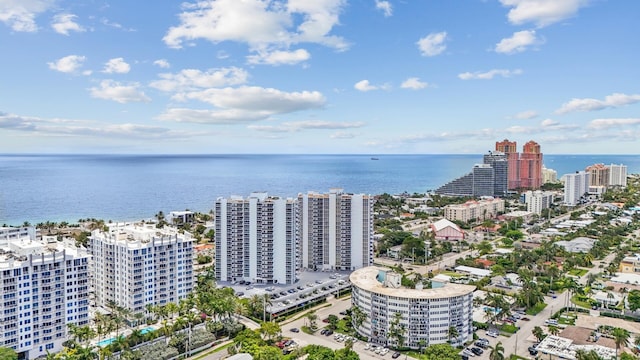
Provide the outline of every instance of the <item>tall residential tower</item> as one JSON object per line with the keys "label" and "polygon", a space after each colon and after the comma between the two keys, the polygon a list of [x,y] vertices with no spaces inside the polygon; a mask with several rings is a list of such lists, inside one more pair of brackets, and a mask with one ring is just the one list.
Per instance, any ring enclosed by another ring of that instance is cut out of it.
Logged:
{"label": "tall residential tower", "polygon": [[245,199],[237,196],[229,198],[217,198],[215,205],[215,234],[216,252],[215,265],[216,279],[222,281],[232,281],[243,280],[251,282],[289,284],[297,281],[296,270],[297,270],[299,218],[295,199],[287,199],[268,196],[267,192],[255,192]]}
{"label": "tall residential tower", "polygon": [[189,233],[181,233],[172,228],[157,229],[153,224],[142,225],[116,224],[107,231],[95,230],[91,234],[90,247],[93,258],[92,270],[96,304],[106,308],[111,301],[135,313],[146,312],[146,305],[165,305],[171,302],[176,303],[187,296],[193,290],[193,239]]}
{"label": "tall residential tower", "polygon": [[373,199],[370,195],[344,193],[342,189],[331,189],[328,194],[321,194],[313,192],[298,195],[298,204],[301,216],[301,240],[302,268],[317,270],[323,269],[352,270],[372,265],[373,261]]}

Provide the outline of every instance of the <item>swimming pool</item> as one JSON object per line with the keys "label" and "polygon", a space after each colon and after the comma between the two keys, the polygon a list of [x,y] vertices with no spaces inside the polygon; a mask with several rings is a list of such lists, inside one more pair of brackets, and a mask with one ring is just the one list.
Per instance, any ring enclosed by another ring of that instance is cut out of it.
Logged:
{"label": "swimming pool", "polygon": [[[114,342],[117,339],[114,337],[107,339],[101,341],[97,343],[97,346],[102,347],[107,346]],[[148,327],[141,330],[140,329],[140,333],[144,335],[145,334],[155,331],[155,328],[151,327]]]}
{"label": "swimming pool", "polygon": [[110,345],[111,343],[115,341],[115,338],[110,338],[101,341],[97,343],[97,346],[102,347]]}
{"label": "swimming pool", "polygon": [[485,306],[484,309],[484,311],[491,311],[495,313],[499,313],[500,311],[501,310],[491,307]]}
{"label": "swimming pool", "polygon": [[147,334],[147,333],[155,331],[155,328],[151,327],[146,327],[148,328],[145,328],[140,331],[142,335],[143,334]]}

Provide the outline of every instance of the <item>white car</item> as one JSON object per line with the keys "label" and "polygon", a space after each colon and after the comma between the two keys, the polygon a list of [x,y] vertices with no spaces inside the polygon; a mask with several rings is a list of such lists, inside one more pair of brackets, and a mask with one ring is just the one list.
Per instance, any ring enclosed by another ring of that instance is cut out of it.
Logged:
{"label": "white car", "polygon": [[370,344],[368,343],[364,346],[364,350],[369,350],[370,346]]}
{"label": "white car", "polygon": [[462,352],[463,354],[468,356],[470,357],[474,357],[475,355],[474,353],[467,348],[465,348]]}
{"label": "white car", "polygon": [[486,333],[487,335],[492,337],[496,338],[500,335],[498,333],[493,331],[490,331]]}
{"label": "white car", "polygon": [[389,352],[389,349],[385,348],[383,348],[383,349],[380,353],[380,355],[384,356],[385,355]]}

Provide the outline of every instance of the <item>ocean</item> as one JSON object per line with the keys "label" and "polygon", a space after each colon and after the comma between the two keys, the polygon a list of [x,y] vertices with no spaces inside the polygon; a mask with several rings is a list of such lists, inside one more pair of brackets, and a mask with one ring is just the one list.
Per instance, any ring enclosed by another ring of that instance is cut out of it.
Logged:
{"label": "ocean", "polygon": [[[106,220],[121,221],[152,218],[158,211],[189,210],[207,212],[214,207],[215,198],[236,195],[246,196],[253,191],[266,191],[271,195],[289,197],[310,191],[325,192],[334,187],[343,188],[346,192],[374,194],[389,193],[424,193],[468,172],[474,164],[482,162],[482,155],[0,155],[0,224],[19,225],[25,222],[63,221],[74,222],[81,218],[97,218]],[[621,163],[627,165],[629,173],[640,173],[640,157],[635,155],[544,155],[545,166],[556,170],[559,175],[580,170],[593,163]]]}

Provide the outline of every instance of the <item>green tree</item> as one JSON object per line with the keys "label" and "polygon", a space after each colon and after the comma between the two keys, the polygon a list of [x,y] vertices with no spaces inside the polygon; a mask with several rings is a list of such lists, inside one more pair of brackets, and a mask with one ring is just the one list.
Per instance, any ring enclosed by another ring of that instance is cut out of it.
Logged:
{"label": "green tree", "polygon": [[307,314],[307,319],[309,322],[309,327],[313,330],[315,330],[317,327],[316,323],[317,319],[318,318],[316,313],[313,311],[312,311]]}
{"label": "green tree", "polygon": [[17,354],[13,349],[5,347],[0,347],[0,359],[7,360],[15,360],[19,359]]}
{"label": "green tree", "polygon": [[402,315],[400,312],[396,312],[394,315],[392,320],[390,321],[389,332],[388,336],[392,339],[395,339],[396,347],[399,348],[403,347],[405,339],[406,330],[406,326],[401,323],[402,319]]}
{"label": "green tree", "polygon": [[553,325],[549,325],[548,330],[550,334],[555,336],[559,334],[560,331],[558,327]]}
{"label": "green tree", "polygon": [[491,352],[490,350],[489,359],[492,360],[504,360],[504,348],[501,342],[497,342],[495,346],[491,347],[490,345]]}
{"label": "green tree", "polygon": [[531,330],[535,338],[536,336],[537,341],[540,342],[546,337],[546,336],[543,330],[540,326],[536,326]]}
{"label": "green tree", "polygon": [[614,328],[611,334],[613,336],[615,344],[616,344],[616,358],[618,355],[619,349],[622,348],[629,346],[629,342],[630,334],[626,329],[618,328]]}
{"label": "green tree", "polygon": [[275,322],[262,322],[260,326],[260,333],[265,337],[267,341],[270,341],[281,334],[282,330],[279,324]]}
{"label": "green tree", "polygon": [[448,329],[448,339],[449,343],[454,344],[458,342],[456,340],[458,339],[459,335],[458,329],[454,326],[450,326]]}
{"label": "green tree", "polygon": [[424,352],[427,360],[461,360],[460,351],[449,344],[436,344],[427,347]]}
{"label": "green tree", "polygon": [[330,326],[331,329],[334,330],[337,328],[337,325],[339,321],[339,319],[336,315],[332,314],[328,316],[328,319]]}

